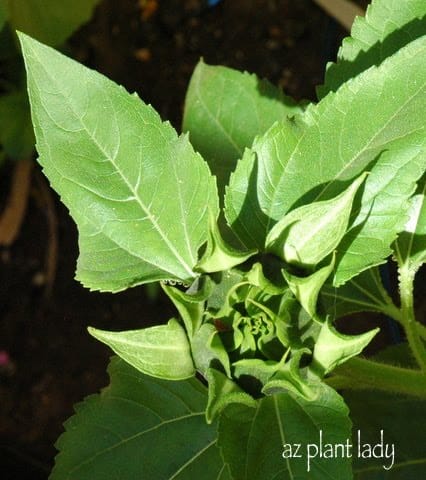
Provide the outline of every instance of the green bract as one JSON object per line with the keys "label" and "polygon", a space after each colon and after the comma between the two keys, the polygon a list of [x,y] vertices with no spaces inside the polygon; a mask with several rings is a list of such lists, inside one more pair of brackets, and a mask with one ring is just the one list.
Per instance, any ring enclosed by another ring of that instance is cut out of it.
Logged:
{"label": "green bract", "polygon": [[[91,328],[89,332],[122,358],[112,360],[110,387],[80,405],[57,445],[60,450],[52,479],[174,479],[267,480],[303,478],[347,480],[363,468],[373,479],[376,466],[355,461],[354,471],[349,456],[326,455],[311,457],[292,455],[288,446],[299,445],[302,453],[319,442],[343,445],[351,440],[351,424],[365,428],[360,393],[347,393],[351,389],[375,389],[386,394],[365,395],[366,402],[391,404],[399,419],[399,396],[408,396],[412,411],[426,411],[426,329],[416,320],[413,304],[413,279],[425,260],[426,82],[426,3],[415,0],[406,0],[401,8],[394,2],[376,0],[364,19],[355,22],[353,37],[345,41],[337,63],[329,66],[319,102],[303,109],[270,84],[251,75],[199,62],[189,85],[184,115],[184,134],[180,135],[149,106],[101,75],[82,66],[25,35],[20,36],[28,74],[28,88],[40,164],[78,225],[80,253],[76,278],[91,289],[115,292],[143,283],[158,281],[176,308],[176,318],[150,328],[124,332],[107,332]],[[365,311],[381,312],[399,322],[416,365],[405,365],[408,347],[395,364],[356,358],[379,331],[368,327],[356,335],[342,334],[334,322],[347,314]],[[377,266],[393,256],[397,262],[401,306],[396,306],[382,284]],[[426,464],[416,439],[406,439],[405,455],[397,452],[394,464],[411,475],[410,467]]]}
{"label": "green bract", "polygon": [[317,202],[297,208],[284,216],[271,230],[266,239],[266,248],[279,256],[288,263],[301,266],[314,267],[337,247],[346,232],[355,195],[360,185],[364,179],[364,175],[352,183],[349,188],[336,197],[330,200]]}

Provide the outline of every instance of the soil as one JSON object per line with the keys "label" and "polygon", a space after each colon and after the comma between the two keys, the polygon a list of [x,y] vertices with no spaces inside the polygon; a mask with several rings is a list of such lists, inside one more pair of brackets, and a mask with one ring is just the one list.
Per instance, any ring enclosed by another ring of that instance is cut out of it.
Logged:
{"label": "soil", "polygon": [[[73,405],[109,382],[105,370],[111,352],[87,334],[86,327],[90,325],[100,328],[123,330],[163,322],[173,314],[173,308],[160,293],[142,286],[116,295],[87,292],[73,279],[76,259],[78,255],[76,227],[53,192],[49,193],[54,202],[59,251],[56,274],[50,295],[46,296],[46,256],[49,252],[49,210],[42,198],[47,186],[36,165],[34,173],[28,211],[18,239],[11,247],[0,252],[0,350],[9,356],[7,365],[0,368],[0,461],[3,479],[45,479],[50,471],[56,451],[53,445],[62,430],[62,424],[73,412]],[[150,103],[179,129],[185,92],[192,70],[201,56],[209,64],[221,64],[256,73],[283,87],[286,93],[298,99],[315,99],[315,86],[321,82],[326,61],[334,58],[344,32],[309,0],[225,0],[209,9],[206,1],[188,0],[139,1],[133,0],[107,0],[99,5],[92,20],[72,37],[66,50],[71,56],[106,75]],[[5,199],[12,169],[10,165],[1,172],[0,201]]]}

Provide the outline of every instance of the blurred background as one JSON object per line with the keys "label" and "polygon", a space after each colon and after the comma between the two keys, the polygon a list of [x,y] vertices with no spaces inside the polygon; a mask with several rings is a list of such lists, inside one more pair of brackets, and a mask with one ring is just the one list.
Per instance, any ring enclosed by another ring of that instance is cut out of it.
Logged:
{"label": "blurred background", "polygon": [[[255,73],[282,87],[287,94],[299,99],[315,100],[315,86],[322,82],[326,61],[335,59],[338,47],[347,31],[322,8],[311,0],[96,0],[61,1],[50,0],[4,0],[0,5],[0,280],[0,466],[2,479],[47,479],[56,452],[53,445],[62,430],[62,424],[73,412],[73,404],[108,384],[106,369],[110,351],[87,334],[87,325],[104,329],[123,330],[165,322],[174,312],[169,303],[155,287],[139,287],[115,295],[94,293],[84,290],[73,278],[78,251],[76,226],[41,173],[37,165],[25,88],[25,75],[14,32],[17,28],[49,44],[138,94],[179,130],[186,88],[193,70],[200,57],[210,64],[220,64]],[[367,2],[358,1],[359,7],[364,8]]]}

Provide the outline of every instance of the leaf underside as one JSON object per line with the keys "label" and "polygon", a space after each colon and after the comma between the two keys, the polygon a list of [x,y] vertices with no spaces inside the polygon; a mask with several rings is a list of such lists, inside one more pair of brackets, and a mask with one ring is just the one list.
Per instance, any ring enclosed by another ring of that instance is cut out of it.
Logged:
{"label": "leaf underside", "polygon": [[172,380],[179,380],[189,378],[195,375],[195,371],[190,351],[190,347],[185,330],[175,319],[171,319],[166,325],[161,325],[135,330],[116,332],[104,331],[89,327],[89,333],[95,338],[109,346],[117,355],[139,371],[157,378]]}
{"label": "leaf underside", "polygon": [[40,162],[53,187],[57,190],[77,224],[80,232],[79,244],[81,253],[78,264],[77,277],[84,285],[93,289],[117,291],[136,284],[163,279],[173,279],[186,282],[196,277],[193,268],[197,262],[197,250],[207,238],[209,209],[212,215],[217,215],[218,203],[215,181],[203,159],[194,152],[186,136],[179,137],[169,123],[163,123],[157,113],[138,98],[99,74],[90,70],[21,34],[22,46],[28,74],[28,85]]}

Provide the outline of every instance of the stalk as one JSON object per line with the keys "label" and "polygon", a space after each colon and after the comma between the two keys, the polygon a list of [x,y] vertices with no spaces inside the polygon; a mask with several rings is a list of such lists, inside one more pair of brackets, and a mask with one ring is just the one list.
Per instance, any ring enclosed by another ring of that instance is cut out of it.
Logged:
{"label": "stalk", "polygon": [[406,368],[403,368],[365,359],[357,357],[349,360],[334,370],[334,375],[326,380],[326,383],[335,388],[340,389],[370,389],[379,390],[391,393],[405,394],[426,399],[426,376],[423,371]]}
{"label": "stalk", "polygon": [[426,371],[426,350],[425,345],[419,334],[417,324],[415,317],[413,301],[413,285],[415,274],[415,272],[406,264],[400,266],[399,271],[399,281],[401,301],[401,321],[406,333],[408,343],[419,366],[424,371]]}

